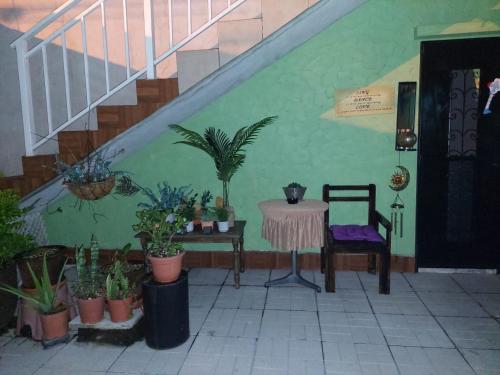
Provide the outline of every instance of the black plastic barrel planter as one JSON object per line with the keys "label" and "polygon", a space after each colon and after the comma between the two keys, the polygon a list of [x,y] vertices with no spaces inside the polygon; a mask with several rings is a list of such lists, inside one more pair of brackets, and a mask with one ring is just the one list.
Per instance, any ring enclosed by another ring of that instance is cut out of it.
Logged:
{"label": "black plastic barrel planter", "polygon": [[143,282],[144,327],[146,344],[150,347],[156,349],[166,349],[178,346],[185,342],[189,337],[189,315],[188,292],[188,276],[186,271],[182,271],[179,279],[175,282],[163,284],[156,282],[151,278]]}

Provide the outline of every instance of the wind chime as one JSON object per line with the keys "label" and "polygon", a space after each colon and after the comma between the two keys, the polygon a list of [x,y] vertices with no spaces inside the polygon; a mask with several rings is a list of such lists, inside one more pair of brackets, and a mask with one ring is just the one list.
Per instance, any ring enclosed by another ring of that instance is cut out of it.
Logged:
{"label": "wind chime", "polygon": [[403,216],[405,205],[399,194],[399,192],[403,190],[408,186],[410,179],[410,175],[408,170],[404,167],[400,165],[397,165],[395,170],[391,177],[390,184],[391,189],[397,192],[396,196],[391,206],[391,223],[394,229],[394,235],[397,236],[399,232],[399,235],[402,239],[403,236]]}

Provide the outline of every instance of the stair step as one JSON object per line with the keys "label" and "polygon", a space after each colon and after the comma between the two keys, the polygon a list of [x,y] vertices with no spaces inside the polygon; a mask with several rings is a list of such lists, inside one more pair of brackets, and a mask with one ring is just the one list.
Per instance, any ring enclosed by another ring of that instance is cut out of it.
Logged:
{"label": "stair step", "polygon": [[59,155],[61,160],[66,163],[71,165],[81,160],[97,148],[97,136],[98,132],[93,130],[85,130],[83,131],[63,131],[58,134],[59,148]]}
{"label": "stair step", "polygon": [[156,103],[168,103],[179,95],[178,82],[177,78],[169,78],[167,79],[137,80],[136,83],[136,88],[138,104],[144,102],[149,103],[153,102]]}
{"label": "stair step", "polygon": [[17,175],[19,176],[14,176],[4,177],[0,178],[0,190],[7,189],[12,189],[18,193],[19,195],[23,196],[29,193],[28,188],[27,190],[23,175]]}
{"label": "stair step", "polygon": [[97,107],[97,120],[99,129],[106,129],[115,128],[126,129],[138,123],[150,115],[162,106],[164,105],[164,103],[152,102],[144,102],[137,105],[122,105]]}
{"label": "stair step", "polygon": [[46,181],[53,179],[57,175],[56,168],[56,155],[52,154],[46,155],[22,156],[23,173],[26,178],[31,178],[40,179]]}

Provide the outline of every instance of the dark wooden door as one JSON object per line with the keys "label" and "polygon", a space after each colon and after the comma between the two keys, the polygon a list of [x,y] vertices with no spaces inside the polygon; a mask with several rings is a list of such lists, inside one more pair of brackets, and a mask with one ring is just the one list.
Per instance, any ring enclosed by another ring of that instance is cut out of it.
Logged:
{"label": "dark wooden door", "polygon": [[418,174],[417,179],[417,233],[416,238],[418,267],[471,268],[500,268],[500,92],[493,96],[487,108],[491,83],[500,78],[500,38],[482,38],[477,39],[423,42],[421,46],[421,61]]}

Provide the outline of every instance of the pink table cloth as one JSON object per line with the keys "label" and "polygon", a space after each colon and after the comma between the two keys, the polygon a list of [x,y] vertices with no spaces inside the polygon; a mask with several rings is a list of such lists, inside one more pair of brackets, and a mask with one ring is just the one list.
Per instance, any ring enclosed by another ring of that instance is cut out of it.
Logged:
{"label": "pink table cloth", "polygon": [[319,200],[305,200],[295,204],[288,204],[286,200],[280,199],[260,202],[259,207],[263,214],[262,237],[270,242],[274,248],[283,251],[289,251],[315,247],[322,247],[324,242],[324,235],[323,231],[324,221],[324,212],[328,207],[327,203]]}

